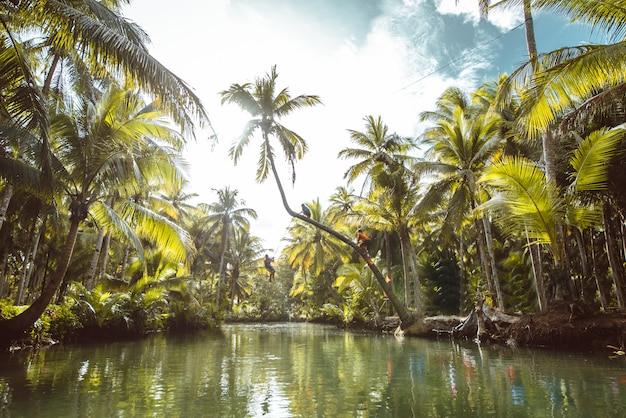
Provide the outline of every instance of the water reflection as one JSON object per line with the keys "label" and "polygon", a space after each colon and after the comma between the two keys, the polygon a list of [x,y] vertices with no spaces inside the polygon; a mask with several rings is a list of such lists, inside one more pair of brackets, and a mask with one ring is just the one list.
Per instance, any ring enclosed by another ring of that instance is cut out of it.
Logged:
{"label": "water reflection", "polygon": [[224,325],[222,332],[183,337],[157,335],[140,342],[70,347],[55,347],[35,353],[2,354],[0,360],[0,416],[20,417],[145,416],[198,417],[374,417],[537,416],[561,417],[626,416],[626,364],[622,360],[497,347],[457,344],[447,340],[429,341],[341,331],[331,327],[306,324]]}

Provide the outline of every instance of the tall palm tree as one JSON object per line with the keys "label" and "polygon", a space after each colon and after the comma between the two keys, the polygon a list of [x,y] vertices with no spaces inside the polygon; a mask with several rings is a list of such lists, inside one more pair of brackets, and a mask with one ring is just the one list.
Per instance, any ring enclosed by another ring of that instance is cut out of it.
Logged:
{"label": "tall palm tree", "polygon": [[4,20],[2,29],[11,35],[15,33],[26,34],[38,41],[38,46],[44,47],[49,59],[47,70],[45,88],[49,87],[52,81],[65,64],[72,66],[79,66],[97,79],[117,78],[122,77],[128,82],[139,87],[148,93],[154,95],[154,102],[162,104],[164,109],[186,130],[194,128],[192,121],[197,118],[205,122],[209,120],[199,99],[189,86],[150,55],[146,46],[149,41],[148,35],[135,23],[122,16],[122,6],[128,1],[122,0],[115,0],[104,2],[92,0],[73,2],[42,0],[25,2],[1,2]]}
{"label": "tall palm tree", "polygon": [[[54,117],[51,124],[51,142],[55,157],[52,162],[58,185],[63,191],[60,205],[66,204],[69,209],[70,227],[54,273],[39,297],[21,314],[0,324],[7,334],[16,337],[34,323],[49,303],[64,279],[69,266],[81,223],[90,215],[103,222],[108,218],[107,227],[125,231],[139,250],[141,245],[137,234],[132,234],[126,223],[115,221],[125,217],[138,221],[147,219],[145,211],[133,202],[127,201],[121,216],[116,216],[106,203],[116,192],[129,196],[140,193],[142,187],[158,176],[177,174],[173,156],[160,149],[146,149],[147,137],[157,137],[165,141],[176,136],[159,113],[144,104],[134,92],[122,91],[113,86],[101,98],[97,105],[86,101],[77,109],[71,107]],[[177,228],[165,229],[154,223],[144,223],[140,235],[158,236],[161,244],[170,245],[170,256],[182,262],[187,259],[189,248]]]}
{"label": "tall palm tree", "polygon": [[[417,271],[415,252],[411,237],[411,232],[418,219],[415,212],[420,196],[420,191],[418,185],[413,176],[407,176],[405,170],[399,167],[395,171],[378,173],[375,184],[378,186],[370,193],[370,198],[362,201],[358,207],[363,212],[368,224],[376,229],[397,234],[400,244],[404,281],[405,305],[415,307],[417,311],[423,313],[424,309],[422,294]],[[413,291],[413,300],[411,300],[411,287]]]}
{"label": "tall palm tree", "polygon": [[258,260],[263,250],[260,237],[250,235],[249,231],[241,228],[234,230],[232,236],[232,242],[229,253],[229,264],[231,265],[230,284],[231,295],[230,296],[230,310],[232,311],[235,298],[240,302],[251,295],[253,284],[250,275],[257,270]]}
{"label": "tall palm tree", "polygon": [[407,153],[415,148],[415,142],[410,137],[403,137],[394,133],[390,133],[386,124],[384,124],[380,115],[376,118],[370,115],[364,118],[366,128],[364,132],[349,130],[351,140],[359,148],[346,148],[340,151],[338,157],[344,159],[354,159],[358,161],[344,173],[344,177],[350,183],[357,179],[361,175],[365,176],[362,192],[367,184],[371,184],[374,173],[383,169],[395,170],[398,166],[415,160]]}
{"label": "tall palm tree", "polygon": [[[42,144],[38,163],[44,181],[40,186],[49,186],[52,180],[48,145],[46,101],[53,82],[58,91],[68,79],[80,85],[83,92],[94,92],[97,82],[119,80],[130,86],[135,86],[151,96],[161,109],[165,110],[185,133],[194,134],[193,120],[210,124],[205,110],[199,99],[188,85],[150,55],[146,46],[149,41],[147,34],[135,24],[122,16],[121,10],[124,0],[115,0],[104,2],[92,0],[73,2],[35,0],[31,1],[0,1],[0,87],[3,93],[0,107],[9,112],[1,112],[0,121],[5,132],[6,126],[12,126],[12,137],[18,162],[28,139],[37,138]],[[13,191],[15,181],[25,182],[29,178],[17,162],[2,160],[0,175],[7,180],[0,201],[0,227],[2,226]],[[44,79],[43,86],[38,83],[38,79]]]}
{"label": "tall palm tree", "polygon": [[256,220],[257,216],[256,211],[250,208],[240,206],[245,205],[245,200],[238,198],[238,190],[233,190],[227,186],[222,189],[216,191],[218,199],[214,203],[207,205],[208,214],[204,221],[209,227],[209,231],[219,233],[221,243],[221,247],[219,267],[219,275],[217,289],[216,304],[219,308],[220,298],[220,289],[221,285],[225,279],[225,263],[226,255],[229,250],[230,239],[234,229],[249,230],[249,222],[248,217]]}
{"label": "tall palm tree", "polygon": [[269,139],[273,135],[278,141],[288,162],[291,166],[295,177],[295,162],[304,155],[308,145],[301,136],[282,125],[279,120],[296,109],[313,106],[322,103],[316,95],[302,95],[292,98],[287,88],[278,91],[276,84],[278,74],[274,65],[270,72],[265,77],[256,79],[255,83],[232,84],[229,89],[221,92],[222,103],[232,103],[239,106],[253,117],[248,123],[239,139],[230,149],[230,156],[236,164],[244,149],[249,143],[255,133],[260,129],[262,139],[259,162],[257,170],[257,181],[261,182],[265,180],[271,170],[279,190],[284,208],[291,216],[312,224],[342,241],[350,246],[360,254],[374,273],[379,283],[389,295],[390,300],[404,325],[408,326],[416,321],[410,314],[407,308],[393,295],[389,286],[368,255],[352,240],[332,229],[291,209],[289,205],[274,162],[274,149]]}
{"label": "tall palm tree", "polygon": [[[450,227],[459,226],[467,216],[471,215],[481,202],[481,192],[476,182],[481,172],[502,149],[503,141],[498,132],[500,119],[491,112],[486,113],[471,107],[465,108],[458,106],[445,106],[442,119],[426,130],[421,139],[432,148],[427,152],[434,157],[433,161],[423,161],[413,165],[416,171],[422,173],[434,173],[438,178],[432,183],[423,198],[418,211],[423,214],[429,208],[437,207],[443,203],[443,198],[447,199],[444,224]],[[483,271],[492,294],[500,307],[503,307],[504,300],[500,290],[493,252],[489,251],[490,237],[486,236],[488,220],[475,217],[474,222],[478,236],[477,242]]]}

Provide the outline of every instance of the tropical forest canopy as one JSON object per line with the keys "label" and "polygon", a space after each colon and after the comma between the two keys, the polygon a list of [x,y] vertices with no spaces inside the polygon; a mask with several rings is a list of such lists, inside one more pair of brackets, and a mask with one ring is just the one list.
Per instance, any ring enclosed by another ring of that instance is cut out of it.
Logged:
{"label": "tropical forest canopy", "polygon": [[[282,187],[309,148],[306,132],[295,132],[283,124],[283,117],[324,101],[316,95],[290,94],[307,86],[282,86],[276,66],[254,80],[235,80],[221,92],[223,106],[238,106],[251,116],[241,136],[234,141],[229,156],[236,164],[243,153],[258,152],[257,181],[276,181],[284,208],[294,218],[286,231],[284,250],[274,255],[249,228],[257,215],[235,188],[216,188],[216,201],[195,205],[184,175],[183,147],[201,127],[211,125],[205,109],[191,87],[148,54],[147,34],[121,14],[122,1],[0,1],[0,263],[0,331],[9,338],[19,338],[24,332],[70,338],[80,332],[127,334],[167,328],[177,330],[212,326],[225,318],[266,320],[315,319],[371,323],[386,315],[466,314],[479,299],[505,311],[539,312],[563,301],[580,302],[594,310],[626,309],[624,150],[626,51],[626,0],[613,0],[613,8],[594,0],[508,0],[497,7],[517,7],[526,17],[528,60],[513,72],[487,81],[472,92],[448,87],[419,119],[424,132],[416,138],[400,136],[379,115],[364,115],[362,129],[346,129],[351,144],[336,156],[352,163],[333,195],[304,202],[310,213],[290,207]],[[606,33],[607,44],[573,46],[537,54],[531,12],[540,8]],[[356,245],[356,231],[361,228],[371,241],[367,249]],[[293,171],[285,174],[276,170],[275,158],[286,159]],[[274,258],[275,277],[270,281],[264,255]],[[483,13],[489,13],[489,1],[477,1]]]}

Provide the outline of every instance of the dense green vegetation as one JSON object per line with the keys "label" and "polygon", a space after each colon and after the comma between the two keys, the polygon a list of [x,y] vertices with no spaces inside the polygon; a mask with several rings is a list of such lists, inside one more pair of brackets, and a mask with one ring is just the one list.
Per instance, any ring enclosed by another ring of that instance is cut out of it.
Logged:
{"label": "dense green vegetation", "polygon": [[[259,238],[250,234],[249,221],[257,216],[231,188],[220,189],[214,203],[191,205],[183,177],[181,151],[197,126],[210,125],[201,103],[186,84],[147,54],[145,33],[122,17],[120,1],[0,1],[0,265],[0,332],[6,343],[27,335],[58,338],[129,336],[164,329],[179,331],[213,326],[226,318],[263,320],[318,319],[372,324],[385,315],[397,314],[404,324],[427,314],[465,314],[481,297],[503,311],[541,312],[562,301],[577,302],[592,310],[626,309],[624,127],[626,1],[582,1],[532,0],[503,2],[525,5],[529,61],[511,74],[486,82],[470,93],[453,87],[443,92],[431,111],[420,114],[424,132],[416,139],[396,135],[379,116],[365,115],[362,130],[348,130],[351,145],[336,156],[354,162],[326,206],[318,200],[308,202],[310,218],[289,208],[274,161],[278,149],[294,169],[308,147],[304,137],[281,124],[281,118],[301,108],[322,103],[317,95],[292,96],[278,85],[276,68],[253,82],[236,84],[221,92],[223,105],[236,105],[250,113],[251,121],[229,154],[235,163],[254,138],[262,140],[256,181],[276,180],[285,210],[295,218],[287,231],[285,248],[276,258],[277,278],[270,283],[261,261],[266,253]],[[545,8],[607,33],[608,44],[566,47],[546,54],[537,54],[532,33],[532,8]],[[356,245],[353,233],[362,226],[373,240],[368,252]]]}

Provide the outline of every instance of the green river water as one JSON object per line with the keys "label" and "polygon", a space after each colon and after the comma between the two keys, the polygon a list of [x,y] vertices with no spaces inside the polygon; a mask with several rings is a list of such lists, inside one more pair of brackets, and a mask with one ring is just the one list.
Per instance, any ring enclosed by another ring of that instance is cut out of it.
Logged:
{"label": "green river water", "polygon": [[472,344],[458,344],[444,338],[437,341],[342,331],[327,325],[297,324],[225,324],[219,332],[208,332],[186,337],[155,335],[140,341],[92,345],[55,346],[32,353],[0,353],[0,417],[396,417],[626,417],[626,359],[597,355],[587,355]]}

